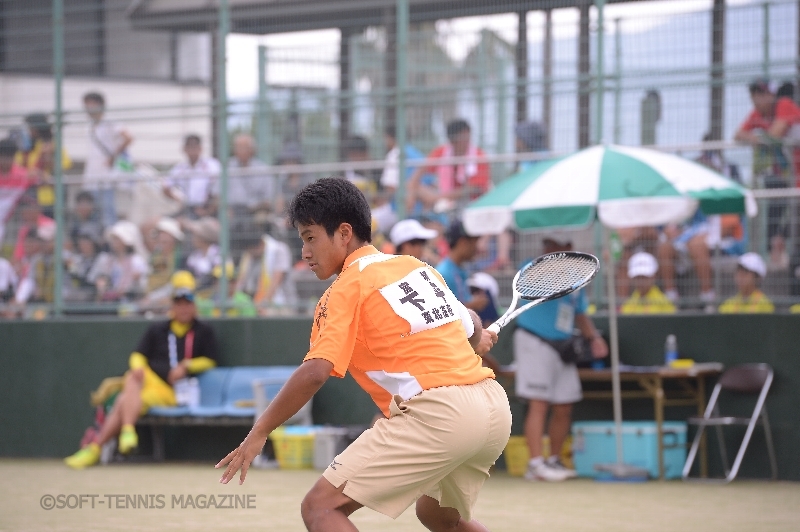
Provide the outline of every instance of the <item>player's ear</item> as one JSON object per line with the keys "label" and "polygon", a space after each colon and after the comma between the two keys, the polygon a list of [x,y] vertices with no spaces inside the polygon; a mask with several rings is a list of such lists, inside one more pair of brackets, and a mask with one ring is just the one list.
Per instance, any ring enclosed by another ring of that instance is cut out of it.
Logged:
{"label": "player's ear", "polygon": [[352,237],[353,233],[352,226],[348,223],[342,223],[336,231],[341,234],[342,240],[346,245]]}

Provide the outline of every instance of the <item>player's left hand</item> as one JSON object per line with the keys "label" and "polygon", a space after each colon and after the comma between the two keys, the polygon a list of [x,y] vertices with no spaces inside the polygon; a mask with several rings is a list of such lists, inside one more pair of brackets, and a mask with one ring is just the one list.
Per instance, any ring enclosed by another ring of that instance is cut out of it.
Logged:
{"label": "player's left hand", "polygon": [[267,436],[257,436],[252,430],[241,444],[218,463],[214,468],[219,468],[224,467],[227,463],[227,468],[220,479],[220,483],[227,484],[235,475],[238,470],[241,469],[239,484],[243,484],[250,466],[255,457],[260,454],[266,442]]}
{"label": "player's left hand", "polygon": [[597,359],[601,359],[607,357],[609,353],[609,349],[607,343],[600,335],[592,339],[591,348],[593,358]]}

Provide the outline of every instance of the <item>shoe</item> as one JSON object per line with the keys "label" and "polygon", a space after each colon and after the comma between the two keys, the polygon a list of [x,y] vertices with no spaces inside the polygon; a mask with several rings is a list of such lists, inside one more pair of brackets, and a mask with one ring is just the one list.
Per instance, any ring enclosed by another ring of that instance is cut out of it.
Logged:
{"label": "shoe", "polygon": [[133,426],[127,425],[122,427],[119,437],[119,442],[118,449],[121,454],[127,454],[132,450],[138,446],[138,436]]}
{"label": "shoe", "polygon": [[98,463],[100,459],[101,451],[100,446],[94,442],[84,447],[74,454],[64,459],[65,464],[70,467],[77,470],[92,466]]}
{"label": "shoe", "polygon": [[577,471],[568,467],[562,463],[559,459],[552,460],[548,459],[545,463],[551,468],[562,471],[566,474],[568,479],[574,478],[578,477]]}
{"label": "shoe", "polygon": [[545,462],[542,462],[535,465],[529,464],[528,468],[524,476],[525,480],[532,481],[538,481],[559,482],[564,481],[570,478],[568,473],[566,471],[554,468]]}

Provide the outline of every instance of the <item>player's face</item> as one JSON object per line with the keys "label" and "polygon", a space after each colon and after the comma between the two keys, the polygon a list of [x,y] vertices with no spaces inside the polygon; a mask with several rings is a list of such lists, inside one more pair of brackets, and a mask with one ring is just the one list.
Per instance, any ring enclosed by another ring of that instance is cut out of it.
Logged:
{"label": "player's face", "polygon": [[325,280],[336,274],[340,273],[343,268],[345,260],[348,254],[347,249],[347,243],[342,228],[336,230],[332,236],[328,235],[324,227],[316,224],[306,225],[298,224],[298,231],[303,244],[301,256],[307,263],[318,279]]}

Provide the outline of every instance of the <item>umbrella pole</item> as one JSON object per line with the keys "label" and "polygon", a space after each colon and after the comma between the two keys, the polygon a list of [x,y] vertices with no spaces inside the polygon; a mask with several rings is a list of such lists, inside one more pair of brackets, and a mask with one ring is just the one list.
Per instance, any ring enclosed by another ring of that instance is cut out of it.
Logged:
{"label": "umbrella pole", "polygon": [[619,350],[616,299],[614,251],[611,246],[610,229],[605,228],[604,233],[605,247],[608,251],[607,272],[609,331],[612,379],[613,408],[615,429],[616,457],[616,464],[596,464],[594,469],[610,473],[614,478],[622,480],[627,479],[640,479],[647,478],[648,474],[647,470],[624,463],[622,431],[622,418],[621,389],[619,365]]}

